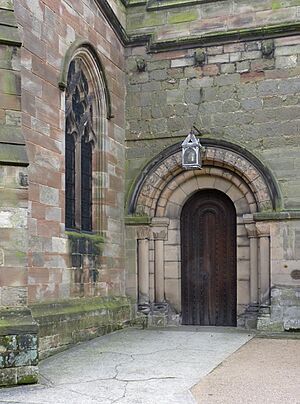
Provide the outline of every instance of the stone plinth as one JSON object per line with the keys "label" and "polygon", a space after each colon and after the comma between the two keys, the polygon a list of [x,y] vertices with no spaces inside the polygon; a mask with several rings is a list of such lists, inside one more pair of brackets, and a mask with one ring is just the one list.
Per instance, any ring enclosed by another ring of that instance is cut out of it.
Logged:
{"label": "stone plinth", "polygon": [[0,311],[0,386],[8,386],[37,383],[38,379],[38,355],[37,332],[37,325],[33,319],[30,310],[25,308],[20,308],[8,309],[2,308]]}

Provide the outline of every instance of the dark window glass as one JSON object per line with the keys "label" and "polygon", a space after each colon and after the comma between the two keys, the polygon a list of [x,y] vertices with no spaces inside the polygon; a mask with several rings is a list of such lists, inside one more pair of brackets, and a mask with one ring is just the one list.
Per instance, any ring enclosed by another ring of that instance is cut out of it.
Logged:
{"label": "dark window glass", "polygon": [[65,225],[67,228],[71,228],[75,227],[75,143],[73,135],[67,135],[65,143],[65,160],[66,158],[65,165],[66,166],[65,173],[65,191],[66,195],[65,200],[65,213],[66,211]]}
{"label": "dark window glass", "polygon": [[92,231],[92,151],[95,140],[95,134],[92,127],[93,118],[92,115],[92,97],[90,93],[88,81],[82,69],[82,62],[78,57],[71,62],[68,73],[68,80],[66,92],[66,110],[65,171],[66,177],[65,190],[66,194],[65,199],[65,222],[66,228],[75,228],[79,230]]}
{"label": "dark window glass", "polygon": [[92,148],[91,144],[86,137],[82,137],[81,142],[81,224],[82,230],[88,231],[92,230],[92,199],[91,201],[92,193]]}

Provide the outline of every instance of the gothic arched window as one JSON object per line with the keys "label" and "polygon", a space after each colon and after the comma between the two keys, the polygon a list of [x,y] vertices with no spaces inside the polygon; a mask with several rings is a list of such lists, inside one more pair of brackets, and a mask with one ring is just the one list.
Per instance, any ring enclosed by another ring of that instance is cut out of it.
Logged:
{"label": "gothic arched window", "polygon": [[66,228],[87,231],[92,231],[92,156],[96,138],[93,128],[93,97],[85,70],[83,61],[80,57],[76,57],[71,61],[68,72],[66,92],[66,115],[65,138],[65,190],[66,194],[65,201],[65,224]]}

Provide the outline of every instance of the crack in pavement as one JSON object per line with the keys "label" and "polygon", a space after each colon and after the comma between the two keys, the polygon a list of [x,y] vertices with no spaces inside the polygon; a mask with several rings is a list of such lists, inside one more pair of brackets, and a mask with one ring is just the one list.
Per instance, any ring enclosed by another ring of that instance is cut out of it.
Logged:
{"label": "crack in pavement", "polygon": [[123,395],[115,400],[112,401],[112,404],[115,403],[116,403],[124,398],[126,398],[127,390],[128,383],[127,381],[124,387],[124,390]]}

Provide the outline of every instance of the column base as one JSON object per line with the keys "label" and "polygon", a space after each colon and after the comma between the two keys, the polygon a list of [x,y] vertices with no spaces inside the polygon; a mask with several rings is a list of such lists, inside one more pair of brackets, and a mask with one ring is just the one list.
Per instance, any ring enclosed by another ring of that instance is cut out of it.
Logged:
{"label": "column base", "polygon": [[138,305],[138,313],[143,314],[145,319],[144,323],[148,325],[145,326],[158,327],[177,326],[181,325],[181,316],[171,307],[169,303],[165,302],[160,302],[162,303],[141,304]]}
{"label": "column base", "polygon": [[248,330],[253,329],[252,330],[257,328],[257,324],[259,313],[259,306],[257,303],[253,303],[249,305],[248,306],[244,312],[238,316],[237,326],[243,328],[250,329]]}

